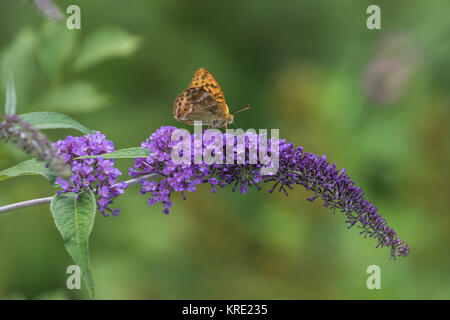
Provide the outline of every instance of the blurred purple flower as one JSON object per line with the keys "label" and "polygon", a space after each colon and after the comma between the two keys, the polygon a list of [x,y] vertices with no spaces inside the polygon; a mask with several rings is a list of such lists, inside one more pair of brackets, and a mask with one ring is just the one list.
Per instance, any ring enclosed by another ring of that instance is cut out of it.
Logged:
{"label": "blurred purple flower", "polygon": [[113,203],[113,199],[124,192],[127,187],[127,183],[123,182],[117,183],[117,177],[122,174],[118,169],[114,168],[114,159],[104,159],[101,157],[82,159],[75,159],[82,156],[98,155],[114,151],[114,146],[112,141],[106,140],[104,135],[94,130],[94,134],[88,134],[83,137],[75,137],[69,136],[64,139],[56,142],[57,154],[65,158],[66,162],[71,164],[73,173],[70,180],[65,180],[59,176],[55,182],[60,186],[62,190],[57,193],[66,192],[80,193],[83,189],[90,188],[96,195],[99,211],[105,216],[109,216],[109,212],[115,216],[119,214],[119,209],[112,210],[108,207]]}
{"label": "blurred purple flower", "polygon": [[378,47],[374,56],[365,69],[363,75],[363,85],[365,93],[370,99],[379,104],[384,105],[388,105],[396,102],[402,97],[415,70],[420,63],[420,51],[416,44],[410,36],[406,34],[392,34],[383,39]]}
{"label": "blurred purple flower", "polygon": [[60,9],[56,6],[52,0],[33,0],[33,3],[36,8],[40,14],[41,14],[45,17],[53,20],[58,22],[62,22],[64,18],[64,16]]}
{"label": "blurred purple flower", "polygon": [[14,144],[25,152],[37,158],[37,160],[44,162],[48,168],[59,176],[67,178],[71,176],[71,170],[70,166],[66,164],[63,158],[57,155],[57,150],[43,133],[29,123],[24,121],[18,116],[18,115],[4,114],[5,121],[0,122],[0,139],[10,142]]}
{"label": "blurred purple flower", "polygon": [[[377,208],[364,198],[363,193],[347,175],[345,169],[337,170],[335,164],[330,165],[325,156],[318,156],[311,153],[304,152],[302,147],[294,148],[292,144],[282,139],[279,140],[279,169],[274,175],[261,175],[260,170],[264,165],[259,162],[253,165],[249,163],[249,148],[260,136],[248,133],[246,138],[245,163],[241,164],[212,164],[208,165],[204,162],[200,164],[175,164],[171,159],[171,151],[178,141],[171,141],[172,133],[178,128],[163,126],[154,133],[141,146],[150,150],[150,155],[146,158],[136,158],[135,166],[129,169],[129,175],[135,178],[152,173],[158,173],[163,178],[158,182],[141,179],[141,194],[149,194],[148,203],[152,206],[156,203],[162,203],[164,213],[168,214],[173,204],[170,200],[171,192],[180,192],[184,200],[186,191],[192,192],[196,191],[196,186],[203,183],[211,184],[212,192],[216,192],[216,188],[231,185],[234,192],[239,185],[240,192],[244,194],[253,186],[260,190],[259,182],[271,183],[270,194],[276,189],[285,193],[295,185],[301,185],[315,194],[307,200],[312,201],[320,196],[324,202],[324,206],[330,208],[334,212],[339,211],[345,214],[350,228],[356,225],[360,229],[363,236],[375,238],[378,242],[377,246],[386,246],[391,247],[391,258],[409,255],[409,246],[397,236],[394,230],[390,228],[377,211]],[[226,139],[234,139],[235,146],[237,137],[225,132],[222,136],[225,151]],[[268,139],[268,151],[272,140]],[[242,155],[234,154],[235,160]],[[194,143],[194,135],[191,135],[191,142]],[[208,144],[203,142],[203,151]]]}

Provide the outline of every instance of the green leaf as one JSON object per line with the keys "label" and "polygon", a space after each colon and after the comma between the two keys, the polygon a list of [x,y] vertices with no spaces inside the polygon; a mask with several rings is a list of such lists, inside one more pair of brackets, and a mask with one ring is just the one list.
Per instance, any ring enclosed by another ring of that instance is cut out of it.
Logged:
{"label": "green leaf", "polygon": [[0,87],[5,89],[11,70],[14,76],[14,84],[17,95],[17,99],[21,105],[25,106],[29,104],[29,96],[34,85],[32,82],[34,78],[35,64],[35,52],[36,36],[34,32],[28,28],[19,32],[11,44],[4,49],[0,57]]}
{"label": "green leaf", "polygon": [[43,70],[51,80],[55,80],[60,76],[64,65],[73,50],[78,33],[68,29],[65,25],[47,21],[44,25],[39,45],[40,49],[38,52],[38,58]]}
{"label": "green leaf", "polygon": [[88,156],[84,156],[76,158],[77,159],[91,158],[102,157],[105,159],[116,159],[123,158],[127,159],[132,158],[132,159],[142,157],[146,157],[150,154],[150,150],[143,148],[137,147],[133,147],[131,148],[122,149],[109,153],[102,154],[100,155]]}
{"label": "green leaf", "polygon": [[34,112],[30,113],[22,114],[21,113],[20,118],[25,121],[28,122],[34,126],[39,129],[56,129],[60,128],[69,129],[74,129],[79,131],[85,134],[91,133],[91,131],[87,128],[67,115],[54,112]]}
{"label": "green leaf", "polygon": [[94,286],[90,269],[89,244],[89,238],[93,228],[96,209],[96,202],[95,197],[90,189],[79,194],[69,193],[65,193],[55,196],[51,202],[50,206],[51,212],[57,228],[62,236],[65,247],[75,264],[79,266],[85,284],[91,296],[94,296]]}
{"label": "green leaf", "polygon": [[17,99],[14,84],[13,75],[12,71],[10,71],[6,86],[5,108],[5,114],[15,114],[16,112]]}
{"label": "green leaf", "polygon": [[108,101],[106,96],[97,92],[97,91],[91,84],[84,82],[76,82],[69,85],[55,89],[49,92],[39,100],[38,107],[48,110],[52,110],[68,112],[88,112],[96,110],[107,105]]}
{"label": "green leaf", "polygon": [[110,27],[99,30],[89,35],[83,44],[79,54],[76,59],[73,66],[74,70],[79,71],[85,69],[110,58],[123,56],[127,56],[135,52],[139,45],[140,40],[138,36],[132,35],[122,29]]}
{"label": "green leaf", "polygon": [[56,179],[56,174],[55,174],[47,168],[46,168],[44,163],[36,160],[37,159],[30,159],[32,160],[27,160],[16,165],[10,168],[0,171],[0,181],[19,176],[28,175],[40,175],[46,178],[49,182],[53,184]]}

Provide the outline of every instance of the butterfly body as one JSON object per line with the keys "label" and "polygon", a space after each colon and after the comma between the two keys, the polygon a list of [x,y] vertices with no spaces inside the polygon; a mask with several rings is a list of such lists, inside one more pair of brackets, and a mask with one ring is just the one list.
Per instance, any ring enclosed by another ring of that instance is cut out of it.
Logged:
{"label": "butterfly body", "polygon": [[181,93],[176,99],[174,103],[173,112],[174,117],[179,121],[192,125],[194,124],[194,121],[202,121],[202,124],[206,125],[211,128],[227,127],[227,125],[233,123],[234,117],[230,112],[225,100],[222,89],[215,78],[205,68],[201,68],[195,72],[192,80],[188,88]]}

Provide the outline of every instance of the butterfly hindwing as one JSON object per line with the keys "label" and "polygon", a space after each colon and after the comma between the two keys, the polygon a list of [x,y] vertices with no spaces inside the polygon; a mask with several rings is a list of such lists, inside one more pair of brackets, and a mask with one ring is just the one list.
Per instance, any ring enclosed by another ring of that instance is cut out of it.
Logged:
{"label": "butterfly hindwing", "polygon": [[193,124],[193,121],[200,120],[207,125],[211,125],[213,120],[218,117],[221,111],[216,101],[208,90],[202,87],[193,87],[183,91],[177,98],[174,104],[174,115],[177,120]]}

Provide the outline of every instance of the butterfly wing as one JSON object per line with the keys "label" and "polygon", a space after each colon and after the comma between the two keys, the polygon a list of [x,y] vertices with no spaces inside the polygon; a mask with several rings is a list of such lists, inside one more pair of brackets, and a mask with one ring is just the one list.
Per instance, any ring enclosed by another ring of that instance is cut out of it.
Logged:
{"label": "butterfly wing", "polygon": [[194,74],[191,82],[188,88],[202,87],[209,92],[210,92],[213,97],[216,101],[218,106],[222,109],[222,114],[228,115],[229,111],[228,107],[225,101],[224,95],[222,89],[217,81],[210,72],[203,68],[199,68]]}
{"label": "butterfly wing", "polygon": [[176,99],[174,103],[173,115],[178,120],[192,125],[196,121],[201,121],[206,125],[214,126],[217,122],[217,120],[223,117],[222,111],[214,97],[209,91],[202,87],[191,87],[181,93]]}

